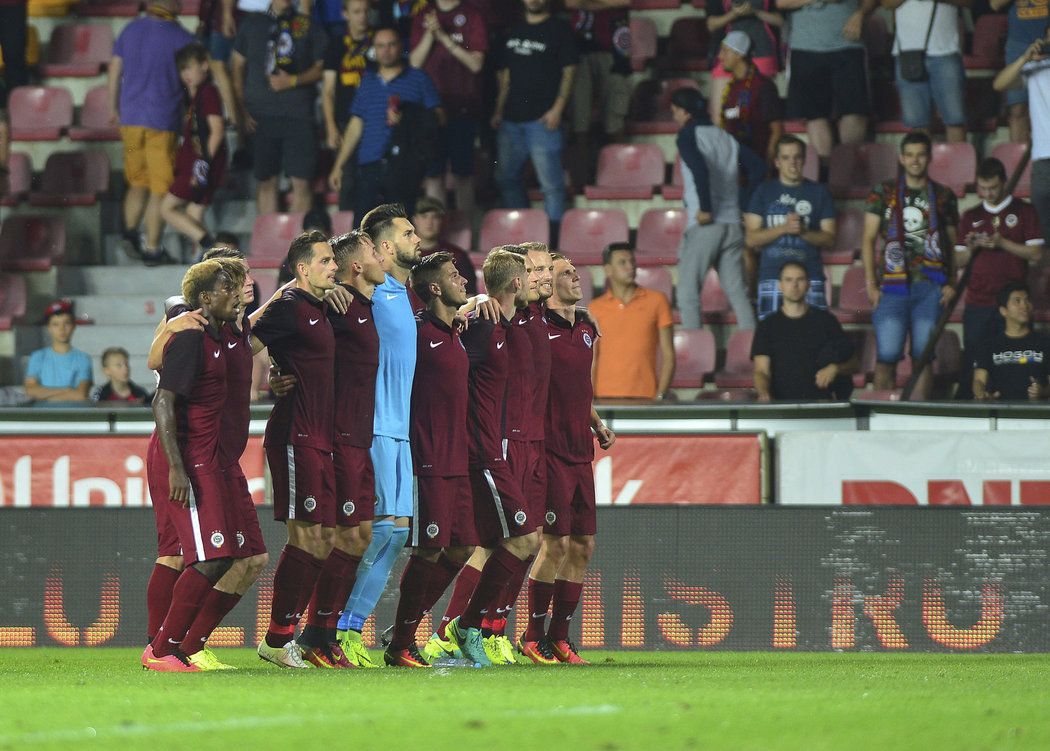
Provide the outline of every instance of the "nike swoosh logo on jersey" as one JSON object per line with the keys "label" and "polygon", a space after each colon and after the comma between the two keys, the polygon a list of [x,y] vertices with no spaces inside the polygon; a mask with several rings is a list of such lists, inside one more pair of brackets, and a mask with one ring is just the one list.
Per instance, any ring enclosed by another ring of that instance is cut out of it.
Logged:
{"label": "nike swoosh logo on jersey", "polygon": [[237,346],[237,342],[230,342],[232,343],[227,343],[227,347],[228,349],[232,349],[236,347]]}
{"label": "nike swoosh logo on jersey", "polygon": [[369,319],[365,318],[358,318],[357,321],[360,324],[366,323]]}
{"label": "nike swoosh logo on jersey", "polygon": [[549,341],[560,337],[561,336],[560,334],[552,335],[548,334]]}
{"label": "nike swoosh logo on jersey", "polygon": [[973,222],[972,226],[975,227],[979,226],[979,225],[983,224],[984,220],[980,219]]}
{"label": "nike swoosh logo on jersey", "polygon": [[221,354],[221,350],[216,350],[213,355],[215,359],[219,358],[220,354]]}
{"label": "nike swoosh logo on jersey", "polygon": [[314,325],[318,323],[320,319],[309,319],[309,325],[313,326]]}
{"label": "nike swoosh logo on jersey", "polygon": [[399,296],[396,294],[387,294],[386,297],[387,300],[392,300],[397,298]]}
{"label": "nike swoosh logo on jersey", "polygon": [[506,342],[500,342],[498,343],[497,344],[497,350],[501,350],[503,347],[505,343]]}
{"label": "nike swoosh logo on jersey", "polygon": [[430,348],[435,348],[442,345],[445,342],[437,342],[431,341],[430,344]]}

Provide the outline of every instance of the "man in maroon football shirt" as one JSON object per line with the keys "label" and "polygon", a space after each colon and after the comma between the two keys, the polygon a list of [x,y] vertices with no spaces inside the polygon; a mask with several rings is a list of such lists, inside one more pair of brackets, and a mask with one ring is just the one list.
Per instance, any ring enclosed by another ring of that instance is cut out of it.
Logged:
{"label": "man in maroon football shirt", "polygon": [[462,566],[477,542],[474,523],[474,509],[468,470],[467,439],[468,360],[455,321],[458,309],[466,302],[466,280],[459,274],[451,254],[440,252],[428,256],[412,270],[413,286],[426,308],[419,317],[416,366],[412,392],[410,437],[416,482],[416,506],[409,543],[414,549],[401,578],[400,595],[391,641],[383,658],[391,666],[426,668],[430,664],[420,655],[416,643],[416,629],[425,607],[430,584],[442,556]]}
{"label": "man in maroon football shirt", "polygon": [[[336,264],[332,247],[320,231],[301,233],[291,244],[286,263],[296,282],[271,304],[253,326],[252,340],[266,346],[282,374],[295,375],[296,387],[286,395],[278,398],[267,424],[264,445],[272,481],[275,519],[286,523],[288,538],[275,571],[270,626],[257,651],[261,658],[283,667],[298,668],[310,667],[294,639],[295,628],[307,606],[332,546],[330,531],[337,521],[333,457],[335,336],[322,298],[336,285]],[[329,600],[319,593],[319,601]]]}
{"label": "man in maroon football shirt", "polygon": [[480,543],[493,550],[485,564],[473,593],[463,608],[462,615],[451,619],[445,629],[445,638],[467,658],[484,667],[493,664],[482,644],[481,623],[491,604],[526,563],[539,544],[535,524],[530,521],[522,490],[509,469],[503,447],[505,401],[524,397],[520,394],[510,394],[506,389],[509,371],[521,365],[511,361],[507,341],[507,330],[518,309],[527,306],[528,288],[524,263],[519,256],[498,248],[490,253],[483,267],[486,287],[503,314],[498,322],[483,319],[473,322],[462,338],[470,359],[468,418],[470,479],[474,500],[477,531]]}
{"label": "man in maroon football shirt", "polygon": [[355,583],[358,566],[371,541],[375,501],[375,479],[370,450],[372,444],[377,370],[379,362],[379,339],[372,308],[376,286],[386,280],[382,257],[368,234],[359,229],[330,240],[338,267],[337,282],[352,298],[345,313],[328,310],[335,337],[335,374],[334,457],[336,504],[336,524],[333,546],[320,576],[306,614],[306,625],[297,641],[304,649],[304,658],[318,667],[354,668],[338,644],[336,629],[340,611]]}
{"label": "man in maroon football shirt", "polygon": [[181,545],[185,567],[174,586],[169,609],[152,642],[141,655],[144,668],[166,672],[195,672],[203,669],[181,652],[180,646],[210,591],[233,564],[240,522],[236,505],[229,502],[228,486],[221,465],[220,441],[224,405],[227,397],[227,361],[222,336],[222,327],[240,316],[240,281],[231,275],[222,261],[212,260],[190,267],[183,281],[183,297],[200,312],[206,322],[203,330],[189,329],[173,336],[164,351],[159,386],[153,405],[157,426],[149,446],[147,461],[150,491],[159,511],[158,528],[173,526]]}
{"label": "man in maroon football shirt", "polygon": [[[543,541],[529,581],[530,621],[522,642],[539,642],[545,639],[553,655],[561,662],[585,665],[568,636],[568,626],[580,599],[584,574],[593,552],[596,529],[596,514],[592,462],[594,453],[592,433],[603,449],[611,448],[616,436],[604,424],[592,406],[593,392],[591,369],[596,329],[578,314],[576,305],[582,298],[579,276],[573,264],[565,256],[554,254],[554,294],[547,303],[548,338],[551,352],[550,390],[546,414],[547,505]],[[545,636],[541,630],[552,598],[553,609],[550,627]]]}

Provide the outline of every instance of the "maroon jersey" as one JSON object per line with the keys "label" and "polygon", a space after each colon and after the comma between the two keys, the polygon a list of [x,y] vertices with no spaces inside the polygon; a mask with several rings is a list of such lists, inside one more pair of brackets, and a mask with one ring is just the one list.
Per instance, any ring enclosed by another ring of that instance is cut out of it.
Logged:
{"label": "maroon jersey", "polygon": [[328,313],[335,335],[335,411],[334,421],[336,442],[361,448],[370,448],[372,444],[375,404],[376,378],[379,362],[379,337],[373,316],[372,300],[349,285],[343,285],[352,296],[351,304],[344,315],[330,309]]}
{"label": "maroon jersey", "polygon": [[[465,119],[472,120],[479,119],[482,114],[482,73],[473,73],[454,56],[444,44],[433,44],[422,68],[433,81],[446,111],[452,120]],[[433,10],[441,27],[454,41],[457,45],[469,51],[485,54],[488,50],[488,29],[481,12],[472,5],[461,2],[452,10],[444,11],[432,4],[425,12],[414,15],[410,40],[410,48],[417,47],[425,34],[424,21],[426,13]]]}
{"label": "maroon jersey", "polygon": [[410,283],[406,287],[408,300],[413,314],[418,317],[425,311],[426,306],[421,299],[415,292]]}
{"label": "maroon jersey", "polygon": [[546,415],[546,451],[568,463],[580,463],[593,461],[594,449],[590,421],[593,396],[591,369],[596,332],[592,325],[577,317],[574,325],[552,311],[546,311],[546,317],[550,326],[548,334],[551,355],[550,392]]}
{"label": "maroon jersey", "polygon": [[297,376],[296,386],[288,395],[278,398],[268,421],[264,441],[264,446],[304,446],[327,452],[332,452],[333,436],[335,338],[324,303],[301,289],[290,288],[268,306],[254,327],[253,334],[268,347],[270,356],[277,364],[282,374]]}
{"label": "maroon jersey", "polygon": [[528,431],[536,411],[544,412],[545,406],[540,407],[533,401],[535,392],[535,366],[533,360],[533,344],[528,328],[530,321],[530,315],[527,309],[518,311],[506,331],[507,347],[512,365],[509,370],[506,390],[507,394],[504,433],[504,438],[515,441],[528,441]]}
{"label": "maroon jersey", "polygon": [[551,349],[549,337],[549,326],[544,314],[544,308],[538,303],[531,303],[525,312],[529,320],[526,327],[532,344],[532,361],[534,385],[531,401],[533,408],[528,411],[530,421],[525,439],[535,441],[544,440],[546,413],[549,396],[551,365]]}
{"label": "maroon jersey", "polygon": [[[965,249],[967,238],[973,234],[993,234],[997,232],[1006,239],[1023,245],[1042,244],[1043,240],[1037,215],[1032,205],[1022,200],[1011,197],[998,206],[990,207],[983,202],[963,213],[958,229],[956,249]],[[965,294],[966,305],[986,307],[997,307],[997,294],[1010,281],[1022,282],[1027,279],[1029,262],[1005,250],[997,248],[993,250],[985,249],[974,257],[972,275]]]}
{"label": "maroon jersey", "polygon": [[227,362],[221,337],[209,330],[189,330],[176,333],[165,346],[158,388],[168,390],[177,396],[175,407],[177,439],[186,470],[220,470],[219,447],[224,406],[227,396]]}
{"label": "maroon jersey", "polygon": [[[239,330],[229,323],[223,325],[222,334],[227,371],[226,401],[223,407],[219,450],[221,467],[225,469],[237,464],[246,447],[249,433],[251,392],[253,367],[250,322],[246,314],[242,319]],[[171,303],[166,312],[168,321],[189,310],[182,297],[168,299]]]}
{"label": "maroon jersey", "polygon": [[505,407],[507,394],[506,389],[510,360],[507,345],[507,330],[509,323],[504,319],[498,324],[479,318],[469,326],[462,339],[470,361],[468,413],[469,459],[470,466],[488,468],[505,462],[503,447]]}
{"label": "maroon jersey", "polygon": [[468,386],[469,358],[457,331],[424,310],[418,325],[416,366],[412,393],[410,439],[414,462],[415,474],[433,476],[464,476],[468,474],[467,439]]}
{"label": "maroon jersey", "polygon": [[176,163],[184,170],[191,171],[193,163],[199,159],[215,162],[226,162],[226,146],[224,141],[220,144],[218,152],[213,155],[207,154],[207,147],[210,136],[210,128],[207,121],[208,116],[224,117],[221,96],[216,86],[209,82],[205,82],[198,89],[193,98],[189,100],[183,120],[182,141],[178,151]]}

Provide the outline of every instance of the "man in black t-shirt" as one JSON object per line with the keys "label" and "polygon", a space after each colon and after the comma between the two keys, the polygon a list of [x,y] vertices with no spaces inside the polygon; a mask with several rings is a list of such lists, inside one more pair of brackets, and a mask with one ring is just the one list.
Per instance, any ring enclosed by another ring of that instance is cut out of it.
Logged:
{"label": "man in black t-shirt", "polygon": [[988,336],[979,348],[974,364],[973,381],[973,397],[978,400],[1044,400],[1050,393],[1048,386],[1048,371],[1050,367],[1050,337],[1032,330],[1032,307],[1027,286],[1019,282],[1011,282],[1000,291],[998,298],[999,312],[1005,322],[1005,331]]}
{"label": "man in black t-shirt", "polygon": [[565,210],[565,192],[561,158],[563,143],[561,122],[572,88],[578,57],[572,30],[566,22],[551,15],[548,0],[523,0],[525,19],[509,29],[504,44],[496,50],[499,91],[491,126],[498,131],[498,179],[503,207],[509,208],[528,208],[529,204],[522,182],[522,173],[526,160],[531,158],[543,192],[545,209],[551,222],[559,222]]}
{"label": "man in black t-shirt", "polygon": [[847,399],[851,389],[848,374],[855,348],[837,320],[826,311],[812,307],[806,301],[809,281],[805,265],[795,261],[788,261],[781,268],[778,281],[783,299],[780,309],[759,322],[752,344],[751,357],[754,363],[754,382],[758,401]]}

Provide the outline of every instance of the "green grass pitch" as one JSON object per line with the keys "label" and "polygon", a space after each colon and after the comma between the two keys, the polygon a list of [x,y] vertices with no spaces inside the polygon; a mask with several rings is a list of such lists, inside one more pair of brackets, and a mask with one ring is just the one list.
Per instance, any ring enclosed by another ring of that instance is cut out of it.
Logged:
{"label": "green grass pitch", "polygon": [[1050,655],[590,652],[592,667],[508,667],[487,669],[284,671],[262,664],[250,650],[216,650],[239,671],[188,675],[146,673],[138,666],[138,649],[42,649],[0,649],[0,749],[15,751],[42,749],[115,749],[257,751],[264,749],[418,749],[424,751],[451,749],[598,749],[922,749],[1050,749]]}

